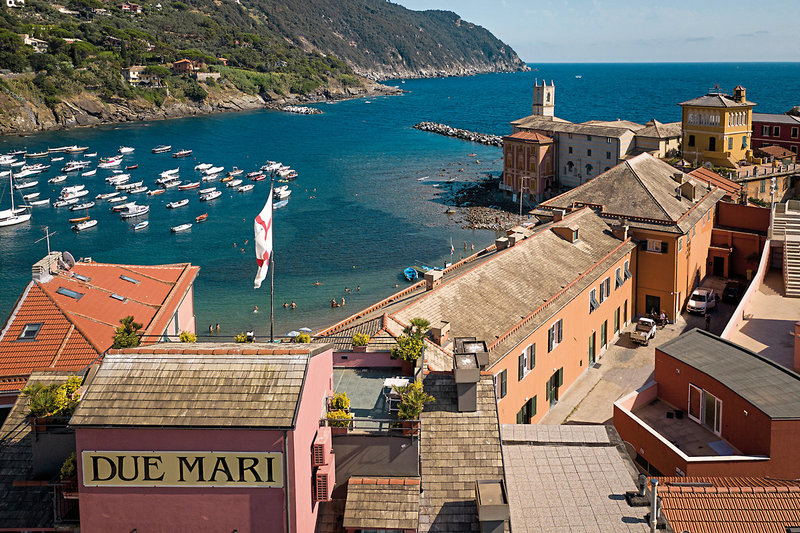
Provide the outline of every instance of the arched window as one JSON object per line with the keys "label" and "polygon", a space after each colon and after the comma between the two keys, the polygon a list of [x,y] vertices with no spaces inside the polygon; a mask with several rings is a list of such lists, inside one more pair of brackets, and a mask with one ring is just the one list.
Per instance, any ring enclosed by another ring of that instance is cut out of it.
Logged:
{"label": "arched window", "polygon": [[586,164],[585,168],[587,176],[590,176],[593,169],[593,166],[590,164]]}
{"label": "arched window", "polygon": [[550,93],[547,93],[546,96],[546,100],[549,104],[551,96]]}
{"label": "arched window", "polygon": [[573,162],[569,161],[567,164],[567,168],[569,173],[572,173],[574,170],[574,166]]}

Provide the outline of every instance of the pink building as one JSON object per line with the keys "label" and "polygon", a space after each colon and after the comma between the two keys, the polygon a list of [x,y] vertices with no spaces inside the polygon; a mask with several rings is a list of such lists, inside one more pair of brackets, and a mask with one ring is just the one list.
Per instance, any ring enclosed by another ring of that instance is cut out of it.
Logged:
{"label": "pink building", "polygon": [[320,501],[328,500],[335,481],[330,429],[319,424],[332,388],[332,351],[330,345],[198,344],[177,346],[159,345],[109,353],[93,377],[69,425],[75,428],[81,531],[89,533],[112,531],[214,531],[311,533],[315,528]]}

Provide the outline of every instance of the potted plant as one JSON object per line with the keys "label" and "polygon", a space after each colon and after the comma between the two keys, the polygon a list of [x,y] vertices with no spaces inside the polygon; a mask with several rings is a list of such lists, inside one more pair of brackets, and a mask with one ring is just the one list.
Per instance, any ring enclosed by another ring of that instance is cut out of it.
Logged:
{"label": "potted plant", "polygon": [[130,315],[119,320],[121,326],[116,328],[113,340],[112,348],[118,349],[122,348],[135,347],[139,345],[140,339],[138,332],[143,326],[141,323],[134,322],[134,317]]}
{"label": "potted plant", "polygon": [[366,352],[366,348],[369,342],[370,338],[368,334],[362,333],[355,333],[352,338],[352,352]]}
{"label": "potted plant", "polygon": [[310,343],[311,341],[311,337],[308,333],[302,332],[304,333],[301,333],[295,337],[295,342],[300,343]]}
{"label": "potted plant", "polygon": [[392,359],[400,359],[405,362],[410,364],[411,369],[405,367],[409,365],[404,365],[404,370],[409,373],[413,370],[413,366],[416,361],[422,354],[424,350],[424,339],[430,325],[428,321],[422,318],[415,318],[411,320],[410,325],[406,327],[401,335],[397,337],[395,346],[392,348],[391,355]]}
{"label": "potted plant", "polygon": [[197,341],[197,337],[196,334],[186,331],[182,331],[179,336],[180,342],[185,343],[193,343]]}
{"label": "potted plant", "polygon": [[55,383],[51,384],[33,383],[28,385],[21,391],[22,395],[28,398],[29,417],[39,432],[46,430],[48,420],[60,419],[68,420],[77,406],[80,398],[78,391],[82,384],[82,378],[73,375],[65,383],[59,384]]}
{"label": "potted plant", "polygon": [[329,399],[329,403],[328,410],[331,411],[341,410],[350,413],[350,404],[351,402],[346,392],[342,392],[340,393],[336,393]]}
{"label": "potted plant", "polygon": [[425,404],[434,400],[434,397],[424,392],[421,379],[403,386],[393,387],[396,393],[400,395],[398,418],[403,421],[404,434],[409,435],[416,435],[419,428],[419,419]]}
{"label": "potted plant", "polygon": [[326,414],[327,424],[331,428],[331,434],[345,434],[351,426],[353,415],[350,413],[343,410],[334,410],[329,412]]}

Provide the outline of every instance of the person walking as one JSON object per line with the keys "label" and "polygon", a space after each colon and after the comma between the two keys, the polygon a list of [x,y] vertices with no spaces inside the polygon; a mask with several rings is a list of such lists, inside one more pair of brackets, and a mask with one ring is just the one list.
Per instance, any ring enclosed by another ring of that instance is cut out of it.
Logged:
{"label": "person walking", "polygon": [[710,312],[707,311],[705,315],[705,327],[706,331],[710,331],[711,317],[711,316]]}

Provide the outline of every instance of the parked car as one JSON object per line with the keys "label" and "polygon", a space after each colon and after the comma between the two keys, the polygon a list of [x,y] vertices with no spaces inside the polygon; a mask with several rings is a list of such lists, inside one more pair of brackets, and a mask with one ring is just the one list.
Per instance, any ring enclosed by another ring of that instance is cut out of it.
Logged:
{"label": "parked car", "polygon": [[699,288],[692,292],[687,305],[687,311],[695,313],[704,314],[708,312],[716,307],[716,296],[713,289],[707,288]]}
{"label": "parked car", "polygon": [[631,333],[631,339],[634,343],[646,346],[649,344],[650,339],[654,338],[656,333],[656,322],[650,318],[642,317],[638,319],[635,329]]}
{"label": "parked car", "polygon": [[729,280],[726,284],[724,289],[722,293],[722,300],[723,302],[735,304],[742,298],[745,288],[739,281],[733,280]]}

